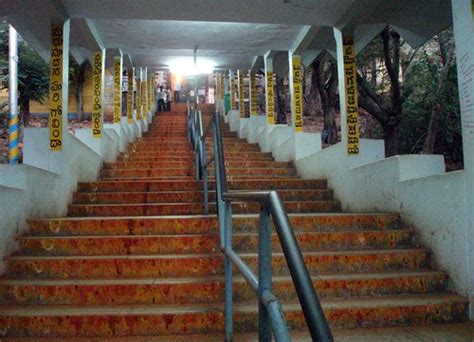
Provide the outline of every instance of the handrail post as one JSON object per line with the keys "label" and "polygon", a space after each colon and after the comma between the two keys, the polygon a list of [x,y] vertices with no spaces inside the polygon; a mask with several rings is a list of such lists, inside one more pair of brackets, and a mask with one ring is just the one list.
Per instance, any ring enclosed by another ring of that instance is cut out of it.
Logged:
{"label": "handrail post", "polygon": [[258,300],[259,298],[258,307],[258,319],[259,341],[262,342],[271,342],[272,338],[272,332],[270,318],[267,310],[262,300],[262,294],[266,291],[272,291],[272,258],[271,254],[272,252],[271,229],[269,223],[269,212],[262,206],[260,214],[260,220],[258,234]]}
{"label": "handrail post", "polygon": [[319,300],[313,286],[311,278],[305,264],[304,259],[293,231],[291,228],[285,208],[276,191],[272,191],[269,195],[270,206],[273,219],[275,223],[275,227],[281,241],[282,249],[287,261],[290,272],[309,330],[313,340],[318,341],[333,341],[333,337]]}
{"label": "handrail post", "polygon": [[[232,341],[233,331],[233,264],[229,256],[225,254],[224,262],[225,264],[225,337],[226,341]],[[225,202],[225,207],[224,211],[225,221],[224,223],[225,227],[225,249],[232,249],[232,216],[231,205],[229,202]]]}
{"label": "handrail post", "polygon": [[201,111],[198,111],[198,122],[200,134],[198,138],[200,141],[200,162],[201,176],[203,181],[204,203],[204,213],[207,215],[209,212],[208,189],[208,172],[206,164],[207,164],[206,148],[205,141],[205,137],[203,132],[202,115]]}

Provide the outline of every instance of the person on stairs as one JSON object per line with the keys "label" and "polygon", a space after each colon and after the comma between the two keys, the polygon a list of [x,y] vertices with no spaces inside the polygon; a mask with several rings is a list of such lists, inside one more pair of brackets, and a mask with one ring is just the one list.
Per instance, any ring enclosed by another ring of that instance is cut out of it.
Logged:
{"label": "person on stairs", "polygon": [[171,92],[169,88],[170,87],[166,87],[165,93],[166,103],[166,111],[171,111],[171,100],[172,102],[171,96]]}
{"label": "person on stairs", "polygon": [[160,86],[158,91],[157,94],[158,103],[157,104],[158,112],[165,111],[166,111],[165,100],[166,95],[164,90],[163,87],[164,86]]}
{"label": "person on stairs", "polygon": [[174,102],[177,103],[179,102],[180,84],[178,81],[175,81],[174,86]]}

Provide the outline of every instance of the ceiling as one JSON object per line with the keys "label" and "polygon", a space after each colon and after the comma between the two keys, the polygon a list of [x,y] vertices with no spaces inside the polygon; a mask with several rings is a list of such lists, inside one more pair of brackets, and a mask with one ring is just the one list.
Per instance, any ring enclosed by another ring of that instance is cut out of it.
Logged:
{"label": "ceiling", "polygon": [[46,61],[49,57],[50,39],[50,22],[71,18],[70,50],[74,57],[80,61],[90,57],[93,52],[101,47],[109,49],[112,54],[122,53],[130,65],[156,68],[166,67],[177,57],[192,57],[196,45],[198,58],[211,58],[218,69],[250,68],[256,56],[261,56],[270,51],[285,51],[297,49],[309,61],[323,49],[334,50],[333,26],[347,32],[353,32],[360,50],[387,24],[393,24],[412,45],[420,44],[451,24],[450,0],[237,0],[53,0],[0,0],[0,16],[9,21]]}

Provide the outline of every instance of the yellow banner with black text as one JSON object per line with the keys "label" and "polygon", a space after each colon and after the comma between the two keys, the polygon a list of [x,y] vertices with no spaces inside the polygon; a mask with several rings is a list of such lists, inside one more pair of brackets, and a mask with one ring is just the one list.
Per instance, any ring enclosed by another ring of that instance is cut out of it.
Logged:
{"label": "yellow banner with black text", "polygon": [[94,52],[93,59],[93,100],[92,123],[92,132],[94,138],[100,138],[102,131],[102,104],[101,100],[102,94],[102,70],[103,66],[102,57],[102,51]]}
{"label": "yellow banner with black text", "polygon": [[[62,93],[63,63],[63,27],[59,24],[54,24],[51,28],[51,44],[50,67],[50,99],[49,104],[50,109],[48,125],[49,127],[49,133],[50,149],[54,151],[62,151],[63,112],[62,103],[63,98]],[[66,116],[67,114],[67,107],[66,109]]]}
{"label": "yellow banner with black text", "polygon": [[344,61],[345,90],[345,94],[347,117],[347,153],[350,155],[357,155],[359,152],[359,124],[358,101],[357,76],[357,71],[355,57],[355,51],[354,42],[352,37],[344,37],[343,41]]}
{"label": "yellow banner with black text", "polygon": [[293,94],[294,98],[293,101],[294,123],[294,127],[296,132],[303,132],[303,92],[302,75],[301,56],[292,56],[293,80]]}

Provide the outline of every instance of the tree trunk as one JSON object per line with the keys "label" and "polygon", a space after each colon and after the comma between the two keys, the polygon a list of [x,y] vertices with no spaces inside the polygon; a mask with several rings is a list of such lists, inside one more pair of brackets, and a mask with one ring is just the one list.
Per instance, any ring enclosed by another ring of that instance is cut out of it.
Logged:
{"label": "tree trunk", "polygon": [[83,85],[81,82],[79,85],[79,82],[76,86],[76,95],[77,109],[77,113],[78,121],[81,122],[83,118]]}
{"label": "tree trunk", "polygon": [[440,73],[436,91],[434,95],[432,106],[430,122],[428,128],[427,135],[424,143],[423,150],[423,154],[433,154],[434,152],[436,140],[439,129],[439,123],[441,118],[442,110],[442,106],[439,100],[439,96],[442,90],[450,68],[454,53],[454,43],[450,46],[448,51],[446,51],[447,47],[446,48],[447,42],[442,41],[441,36],[439,42],[441,54],[444,61],[444,63]]}
{"label": "tree trunk", "polygon": [[278,77],[277,75],[276,82],[277,104],[277,124],[285,124],[287,123],[286,118],[286,99],[284,91],[284,78],[282,77]]}
{"label": "tree trunk", "polygon": [[20,104],[20,108],[21,120],[24,126],[27,127],[29,122],[30,116],[30,101],[29,97],[20,95],[19,100]]}
{"label": "tree trunk", "polygon": [[385,156],[387,158],[398,154],[398,141],[399,123],[394,123],[396,124],[387,124],[382,126],[384,134],[384,138]]}

